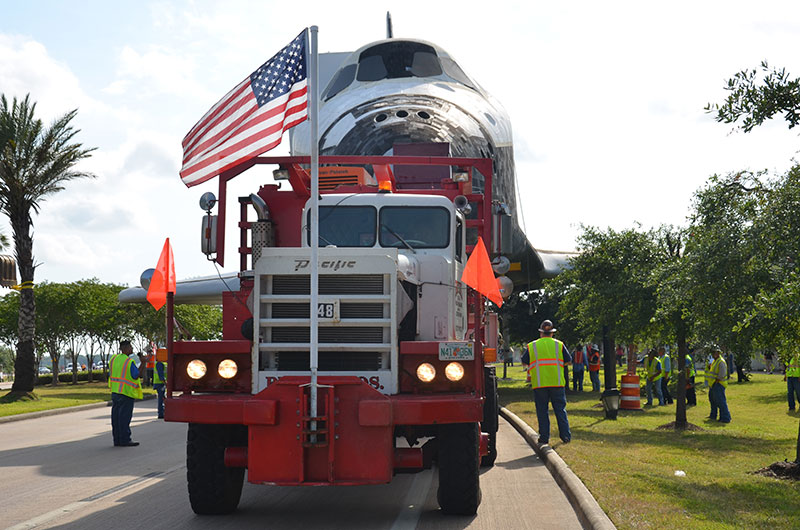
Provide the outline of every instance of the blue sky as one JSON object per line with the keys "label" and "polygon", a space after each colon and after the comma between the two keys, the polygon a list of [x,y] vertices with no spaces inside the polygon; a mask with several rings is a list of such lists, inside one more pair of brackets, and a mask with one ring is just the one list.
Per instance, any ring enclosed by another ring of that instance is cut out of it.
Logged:
{"label": "blue sky", "polygon": [[[749,134],[733,133],[703,112],[706,102],[722,100],[724,81],[740,69],[756,67],[763,58],[800,77],[800,5],[791,1],[758,3],[727,1],[653,3],[637,2],[474,2],[444,3],[316,2],[292,3],[267,1],[0,2],[0,91],[10,97],[31,94],[44,121],[78,107],[79,141],[98,150],[81,167],[98,175],[96,179],[71,183],[67,190],[48,199],[34,222],[38,281],[70,281],[88,277],[133,285],[143,269],[154,266],[165,237],[172,239],[179,278],[216,274],[199,252],[200,194],[216,187],[212,184],[187,189],[178,178],[181,138],[215,101],[294,37],[304,26],[319,25],[320,51],[350,51],[385,36],[385,12],[391,9],[396,37],[421,38],[439,44],[457,60],[464,70],[502,103],[511,117],[525,225],[535,247],[571,251],[581,224],[618,228],[684,223],[693,193],[710,175],[743,169],[785,171],[800,148],[800,138],[778,121]],[[259,174],[240,177],[235,193],[248,194],[264,181]],[[229,235],[228,257],[236,251]]]}

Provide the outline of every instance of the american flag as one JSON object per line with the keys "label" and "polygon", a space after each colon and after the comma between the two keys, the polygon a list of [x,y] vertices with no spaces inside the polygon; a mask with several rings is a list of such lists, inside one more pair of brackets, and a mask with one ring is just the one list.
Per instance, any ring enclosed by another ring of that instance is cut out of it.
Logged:
{"label": "american flag", "polygon": [[305,28],[293,41],[244,80],[213,106],[189,132],[182,142],[184,157],[180,174],[184,183],[190,187],[201,183],[240,163],[264,153],[280,144],[283,132],[307,119],[307,70],[306,63],[307,33]]}

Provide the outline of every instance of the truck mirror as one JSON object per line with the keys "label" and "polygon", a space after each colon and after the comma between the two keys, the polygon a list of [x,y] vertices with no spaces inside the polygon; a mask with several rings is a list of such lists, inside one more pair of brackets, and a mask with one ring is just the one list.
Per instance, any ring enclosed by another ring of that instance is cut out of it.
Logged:
{"label": "truck mirror", "polygon": [[207,215],[202,218],[201,237],[201,249],[202,253],[208,256],[217,252],[216,246],[217,230],[217,215]]}

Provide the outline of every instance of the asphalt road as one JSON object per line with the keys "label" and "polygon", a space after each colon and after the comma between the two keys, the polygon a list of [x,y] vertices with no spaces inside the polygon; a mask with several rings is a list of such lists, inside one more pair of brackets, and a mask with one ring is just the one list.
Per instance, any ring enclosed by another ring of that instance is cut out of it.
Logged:
{"label": "asphalt road", "polygon": [[159,528],[182,529],[316,528],[333,529],[522,529],[526,528],[569,529],[582,528],[572,508],[541,461],[523,439],[502,419],[498,441],[499,455],[495,466],[483,472],[481,478],[483,500],[476,517],[446,517],[439,512],[436,500],[437,476],[435,470],[411,475],[397,475],[391,484],[381,486],[300,488],[259,486],[246,483],[237,513],[220,517],[196,517],[189,505],[185,479],[185,424],[166,423],[156,419],[154,400],[137,403],[132,424],[133,437],[142,444],[134,448],[113,448],[107,407],[0,424],[0,528],[56,528],[90,530]]}

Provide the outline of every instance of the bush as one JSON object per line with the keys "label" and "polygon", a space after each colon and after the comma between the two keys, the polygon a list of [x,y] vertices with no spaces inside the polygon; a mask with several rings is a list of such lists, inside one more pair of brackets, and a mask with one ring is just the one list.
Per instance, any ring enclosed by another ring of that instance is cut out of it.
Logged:
{"label": "bush", "polygon": [[[44,374],[38,375],[36,386],[52,385],[53,377],[53,373],[49,374]],[[58,373],[58,381],[61,383],[72,383],[72,371],[64,373]],[[104,372],[100,370],[95,370],[93,373],[93,382],[101,382],[106,380]],[[77,377],[78,382],[88,382],[88,372],[84,371],[85,372],[78,372]]]}

